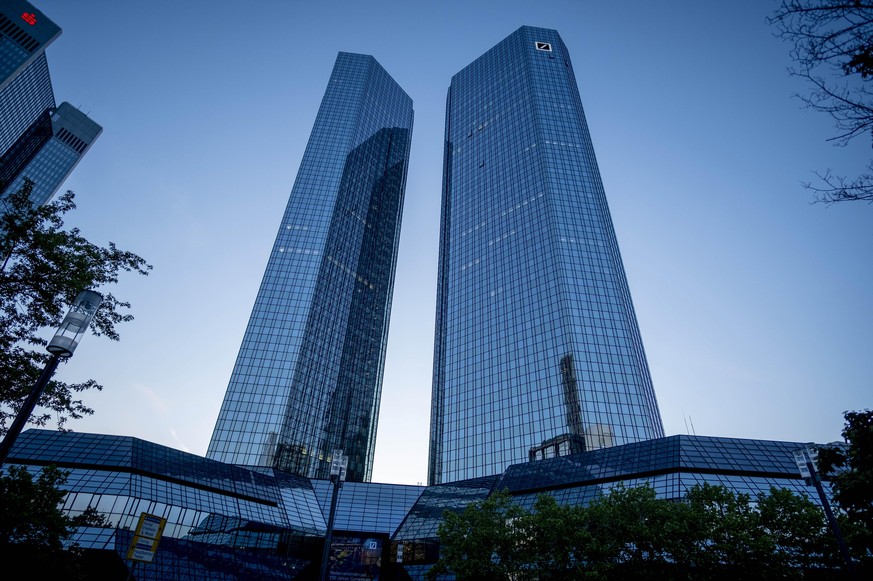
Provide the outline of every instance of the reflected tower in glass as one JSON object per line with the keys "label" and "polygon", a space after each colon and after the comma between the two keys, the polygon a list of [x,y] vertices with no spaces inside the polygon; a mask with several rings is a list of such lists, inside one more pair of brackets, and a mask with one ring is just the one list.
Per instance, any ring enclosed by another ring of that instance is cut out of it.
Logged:
{"label": "reflected tower in glass", "polygon": [[398,243],[413,120],[412,101],[372,56],[340,52],[330,78],[277,235],[208,448],[207,457],[235,465],[268,466],[312,478],[328,478],[332,450],[342,449],[348,457],[347,480],[370,481]]}
{"label": "reflected tower in glass", "polygon": [[523,26],[454,76],[448,92],[447,105],[429,467],[430,485],[502,473],[509,464],[662,437],[663,429],[627,283],[569,55],[557,31]]}

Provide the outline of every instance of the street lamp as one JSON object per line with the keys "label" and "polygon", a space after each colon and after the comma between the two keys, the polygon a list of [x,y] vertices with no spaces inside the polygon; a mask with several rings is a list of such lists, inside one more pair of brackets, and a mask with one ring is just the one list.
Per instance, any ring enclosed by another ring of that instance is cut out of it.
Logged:
{"label": "street lamp", "polygon": [[816,467],[818,452],[812,445],[807,445],[794,451],[793,453],[796,464],[801,475],[809,485],[810,481],[815,486],[829,525],[837,541],[840,552],[848,572],[854,577],[854,566],[849,552],[836,519],[830,506],[829,501],[821,483]]}
{"label": "street lamp", "polygon": [[54,336],[45,347],[52,356],[45,366],[39,378],[22,406],[0,445],[0,467],[4,463],[15,441],[32,414],[35,407],[45,388],[55,371],[61,359],[66,359],[72,356],[79,342],[86,331],[95,313],[99,307],[103,299],[102,295],[93,291],[87,290],[79,293],[75,301]]}
{"label": "street lamp", "polygon": [[330,475],[330,480],[334,485],[324,547],[323,548],[322,560],[320,572],[320,581],[327,581],[328,577],[328,570],[329,554],[332,537],[338,494],[346,477],[346,470],[348,461],[348,457],[343,455],[343,450],[334,450],[331,462]]}

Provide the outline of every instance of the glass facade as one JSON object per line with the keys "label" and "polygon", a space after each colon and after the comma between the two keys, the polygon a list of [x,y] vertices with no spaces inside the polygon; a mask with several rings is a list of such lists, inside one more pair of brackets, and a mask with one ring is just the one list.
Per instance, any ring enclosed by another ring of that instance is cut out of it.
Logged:
{"label": "glass facade", "polygon": [[[4,155],[35,121],[48,110],[56,107],[47,61],[43,52],[34,61],[0,92],[0,156]],[[5,162],[0,168],[6,168]]]}
{"label": "glass facade", "polygon": [[430,485],[502,473],[511,464],[556,452],[566,454],[624,444],[663,436],[663,429],[627,283],[569,55],[557,31],[524,26],[454,76],[448,90],[429,469]]}
{"label": "glass facade", "polygon": [[[206,459],[130,437],[29,430],[20,436],[10,457],[10,463],[23,463],[33,472],[51,463],[69,472],[64,510],[76,516],[91,508],[104,518],[100,526],[80,527],[71,541],[87,549],[114,552],[124,558],[141,514],[145,513],[168,519],[154,563],[137,567],[137,579],[294,579],[305,569],[319,566],[330,501],[330,484],[270,469],[251,470]],[[335,529],[384,538],[384,546],[424,487],[400,485],[347,483],[340,492]]]}
{"label": "glass facade", "polygon": [[820,505],[820,500],[814,487],[800,477],[793,455],[794,451],[804,445],[799,443],[680,435],[513,465],[500,475],[431,486],[424,491],[392,538],[392,555],[397,555],[397,563],[411,579],[423,580],[429,568],[439,558],[439,540],[437,531],[446,510],[460,512],[471,503],[482,500],[495,491],[508,490],[516,504],[530,511],[540,494],[553,496],[560,505],[585,505],[617,486],[651,486],[659,499],[679,500],[696,484],[724,485],[730,490],[755,497],[758,493],[769,493],[772,487],[787,489]]}
{"label": "glass facade", "polygon": [[0,5],[0,92],[37,59],[44,56],[42,51],[61,34],[61,29],[31,4],[23,0],[4,0]]}
{"label": "glass facade", "polygon": [[278,232],[206,456],[236,465],[276,467],[288,472],[314,478],[327,478],[332,451],[341,448],[348,457],[347,481],[368,481],[371,475],[395,267],[413,120],[412,101],[372,56],[339,53]]}
{"label": "glass facade", "polygon": [[34,182],[30,200],[37,206],[49,201],[78,163],[81,158],[103,129],[83,113],[65,101],[56,107],[46,56],[44,50],[61,33],[61,29],[31,4],[22,0],[10,0],[0,5],[0,196],[21,188],[27,179]]}
{"label": "glass facade", "polygon": [[[226,464],[129,437],[30,429],[21,434],[9,456],[8,463],[25,465],[32,473],[51,463],[69,472],[64,509],[73,517],[91,509],[103,520],[78,528],[71,541],[102,555],[103,568],[120,567],[121,573],[98,577],[125,579],[130,562],[123,562],[142,512],[168,520],[154,562],[137,566],[136,579],[311,579],[319,568],[332,491],[329,481],[310,479],[270,468],[247,468]],[[498,490],[508,490],[516,503],[529,509],[539,494],[550,494],[561,504],[585,504],[619,484],[653,486],[659,498],[680,499],[693,485],[709,481],[752,496],[778,486],[819,502],[815,489],[800,477],[792,453],[804,444],[785,442],[681,435],[512,465],[502,474],[425,487],[418,486],[347,482],[339,491],[332,549],[335,554],[358,549],[370,559],[371,576],[343,577],[341,570],[335,578],[384,579],[422,579],[439,555],[438,529],[447,510],[458,512]]]}
{"label": "glass facade", "polygon": [[45,110],[0,158],[0,195],[20,189],[28,178],[34,183],[30,198],[34,205],[42,205],[51,199],[102,131],[100,126],[79,110],[67,102],[63,102],[57,108]]}

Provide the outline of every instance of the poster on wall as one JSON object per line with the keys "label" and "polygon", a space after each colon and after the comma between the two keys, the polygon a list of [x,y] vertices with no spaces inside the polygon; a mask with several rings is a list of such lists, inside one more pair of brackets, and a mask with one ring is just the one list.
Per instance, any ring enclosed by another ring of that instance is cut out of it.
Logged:
{"label": "poster on wall", "polygon": [[383,541],[379,538],[354,536],[334,536],[331,543],[330,569],[329,580],[334,581],[375,581],[379,578],[381,563]]}

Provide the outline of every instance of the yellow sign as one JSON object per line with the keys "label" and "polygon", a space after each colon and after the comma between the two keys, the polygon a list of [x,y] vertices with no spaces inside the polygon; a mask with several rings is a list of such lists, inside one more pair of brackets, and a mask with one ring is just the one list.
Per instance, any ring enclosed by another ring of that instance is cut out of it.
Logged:
{"label": "yellow sign", "polygon": [[127,554],[127,558],[134,561],[151,562],[157,550],[158,544],[167,521],[166,519],[145,513],[142,513],[129,549]]}

